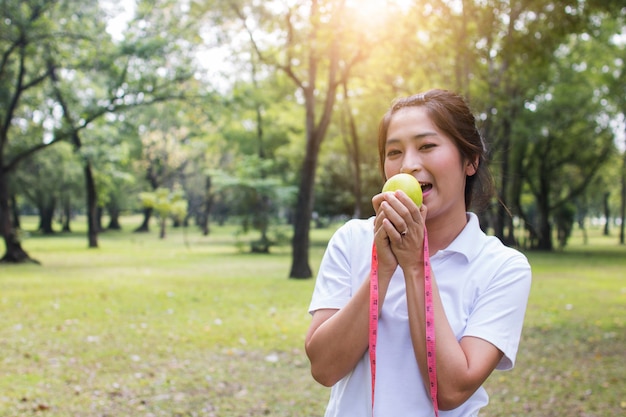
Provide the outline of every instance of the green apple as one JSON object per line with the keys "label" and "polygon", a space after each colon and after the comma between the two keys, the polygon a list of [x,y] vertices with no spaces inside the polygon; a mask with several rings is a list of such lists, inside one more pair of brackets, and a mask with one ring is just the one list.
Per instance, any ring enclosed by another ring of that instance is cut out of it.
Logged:
{"label": "green apple", "polygon": [[409,174],[404,173],[400,173],[393,176],[387,180],[382,189],[383,192],[392,192],[397,190],[401,190],[411,198],[419,208],[422,204],[423,199],[421,186],[416,178]]}

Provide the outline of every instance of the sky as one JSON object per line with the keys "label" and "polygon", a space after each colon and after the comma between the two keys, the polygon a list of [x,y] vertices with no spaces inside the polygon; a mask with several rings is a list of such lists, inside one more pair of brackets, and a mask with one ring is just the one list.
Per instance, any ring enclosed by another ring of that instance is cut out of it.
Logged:
{"label": "sky", "polygon": [[135,0],[100,0],[101,6],[111,17],[107,26],[107,32],[112,36],[114,40],[118,41],[123,38],[123,34],[127,26],[128,21],[132,19],[135,9]]}

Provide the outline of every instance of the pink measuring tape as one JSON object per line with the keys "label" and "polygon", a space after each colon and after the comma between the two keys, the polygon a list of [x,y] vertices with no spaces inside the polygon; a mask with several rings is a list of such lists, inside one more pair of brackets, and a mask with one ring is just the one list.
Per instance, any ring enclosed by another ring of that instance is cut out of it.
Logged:
{"label": "pink measuring tape", "polygon": [[[424,250],[423,254],[424,262],[424,284],[425,302],[426,334],[426,349],[430,394],[434,409],[435,417],[438,417],[437,386],[436,363],[436,345],[434,321],[434,315],[432,287],[432,276],[431,272],[427,233],[425,228],[424,233]],[[378,261],[376,247],[374,243],[372,246],[372,255],[370,279],[369,336],[369,353],[371,373],[372,395],[372,415],[374,406],[375,392],[376,368],[376,348],[377,338],[379,302],[378,287]]]}

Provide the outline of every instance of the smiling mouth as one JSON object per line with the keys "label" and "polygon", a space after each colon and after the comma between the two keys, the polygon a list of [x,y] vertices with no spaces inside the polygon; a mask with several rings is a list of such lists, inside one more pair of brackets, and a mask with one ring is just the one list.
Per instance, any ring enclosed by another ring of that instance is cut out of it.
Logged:
{"label": "smiling mouth", "polygon": [[432,184],[428,183],[421,183],[420,181],[420,183],[422,190],[423,193],[429,191],[431,188],[432,190]]}

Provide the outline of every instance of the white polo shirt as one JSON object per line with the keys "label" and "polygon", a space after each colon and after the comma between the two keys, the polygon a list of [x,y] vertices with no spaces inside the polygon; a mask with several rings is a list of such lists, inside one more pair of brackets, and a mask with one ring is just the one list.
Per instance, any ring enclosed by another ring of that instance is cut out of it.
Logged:
{"label": "white polo shirt", "polygon": [[[448,320],[458,340],[465,336],[473,336],[488,340],[505,354],[496,369],[505,370],[513,367],[520,338],[531,281],[531,271],[526,257],[519,252],[502,244],[497,238],[485,235],[480,229],[477,217],[472,213],[468,213],[468,223],[456,239],[446,248],[431,255],[431,264]],[[404,279],[399,266],[391,281],[380,315],[377,342],[375,417],[430,417],[434,415],[430,397],[425,388],[415,358],[409,331]],[[373,239],[373,218],[366,220],[351,220],[337,230],[330,240],[321,264],[309,309],[311,313],[319,309],[341,309],[369,276],[371,264],[371,250]],[[371,417],[371,376],[367,352],[354,369],[332,387],[325,417]],[[465,417],[478,415],[478,411],[488,403],[488,395],[482,386],[461,406],[453,410],[439,412],[441,417]]]}

